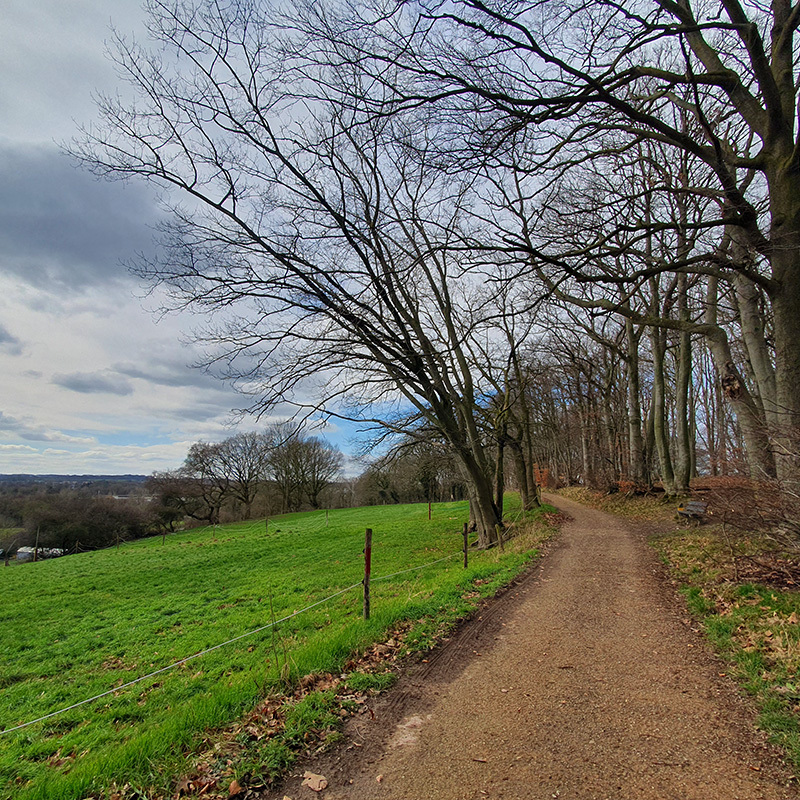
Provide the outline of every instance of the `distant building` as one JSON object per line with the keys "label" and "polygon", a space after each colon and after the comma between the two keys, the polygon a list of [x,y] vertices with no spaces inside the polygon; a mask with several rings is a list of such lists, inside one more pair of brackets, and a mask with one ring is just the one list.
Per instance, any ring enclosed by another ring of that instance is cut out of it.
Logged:
{"label": "distant building", "polygon": [[58,548],[50,548],[42,547],[38,548],[38,556],[36,556],[36,548],[32,547],[21,547],[17,550],[16,557],[17,563],[33,562],[35,558],[42,560],[59,557],[65,555],[65,550]]}

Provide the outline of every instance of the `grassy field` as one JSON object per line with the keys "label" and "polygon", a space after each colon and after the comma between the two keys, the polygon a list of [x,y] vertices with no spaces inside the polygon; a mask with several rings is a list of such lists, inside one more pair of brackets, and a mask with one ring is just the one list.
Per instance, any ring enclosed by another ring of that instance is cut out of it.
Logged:
{"label": "grassy field", "polygon": [[[142,786],[167,786],[204,730],[235,720],[273,690],[288,670],[292,679],[311,672],[340,671],[349,654],[380,637],[400,620],[423,620],[408,640],[421,646],[441,622],[469,612],[478,595],[487,596],[521,570],[534,553],[535,536],[520,536],[501,552],[474,553],[465,571],[458,555],[466,503],[436,504],[429,522],[426,505],[389,506],[331,511],[327,526],[325,512],[289,515],[263,522],[198,529],[109,550],[5,569],[0,574],[3,600],[0,606],[0,729],[7,729],[109,690],[295,612],[362,580],[364,528],[373,528],[372,617],[367,623],[362,619],[360,586],[279,625],[279,641],[271,629],[249,636],[119,692],[18,731],[0,735],[0,797],[18,800],[73,800],[100,795],[114,780]],[[444,558],[452,558],[381,581],[382,576]],[[515,517],[514,498],[510,498],[508,512]]]}

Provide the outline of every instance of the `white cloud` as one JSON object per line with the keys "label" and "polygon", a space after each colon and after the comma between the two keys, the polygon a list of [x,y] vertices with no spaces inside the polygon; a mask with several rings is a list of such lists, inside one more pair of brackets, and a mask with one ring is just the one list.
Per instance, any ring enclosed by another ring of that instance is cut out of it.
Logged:
{"label": "white cloud", "polygon": [[0,444],[0,452],[11,453],[39,453],[35,448],[26,445]]}
{"label": "white cloud", "polygon": [[132,297],[136,286],[129,281],[113,286],[89,287],[71,300],[63,297],[53,306],[34,302],[36,289],[10,276],[0,277],[0,317],[24,338],[26,353],[24,360],[0,349],[0,410],[0,443],[7,445],[61,444],[64,448],[3,450],[0,454],[0,472],[148,472],[177,467],[184,459],[189,442],[203,438],[211,441],[229,435],[230,410],[241,403],[239,396],[216,380],[187,366],[198,357],[191,347],[181,342],[185,337],[184,321],[174,316],[158,321]]}

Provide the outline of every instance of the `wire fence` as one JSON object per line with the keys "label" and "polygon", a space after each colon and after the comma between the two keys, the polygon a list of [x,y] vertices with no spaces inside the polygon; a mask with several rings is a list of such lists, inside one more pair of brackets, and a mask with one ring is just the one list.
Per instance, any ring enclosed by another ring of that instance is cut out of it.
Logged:
{"label": "wire fence", "polygon": [[[0,737],[50,719],[117,693],[162,674],[170,671],[210,653],[274,627],[328,602],[333,599],[364,585],[364,581],[359,581],[305,607],[274,621],[190,655],[166,666],[148,673],[128,682],[65,707],[17,725],[0,730]],[[385,580],[405,574],[418,571],[461,555],[461,550],[430,562],[385,575],[369,578],[372,582]]]}

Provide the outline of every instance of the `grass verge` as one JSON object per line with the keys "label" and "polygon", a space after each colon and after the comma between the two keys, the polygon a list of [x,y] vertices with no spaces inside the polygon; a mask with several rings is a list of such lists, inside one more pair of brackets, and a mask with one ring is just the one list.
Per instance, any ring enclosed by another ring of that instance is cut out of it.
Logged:
{"label": "grass verge", "polygon": [[775,584],[773,570],[762,571],[763,581],[743,580],[738,565],[770,563],[783,558],[758,536],[728,538],[719,526],[706,526],[696,529],[680,530],[655,536],[652,541],[665,561],[669,564],[692,613],[701,623],[705,632],[717,651],[729,665],[729,673],[756,701],[760,712],[759,725],[769,736],[772,742],[783,748],[794,769],[800,771],[800,591]]}
{"label": "grass verge", "polygon": [[780,552],[772,541],[759,533],[733,533],[720,523],[689,527],[675,520],[675,505],[653,497],[627,497],[623,495],[605,495],[580,488],[572,488],[559,492],[570,498],[638,522],[653,523],[661,531],[649,539],[670,569],[693,615],[716,650],[728,664],[728,673],[756,702],[759,709],[759,725],[783,751],[795,771],[800,770],[800,596],[797,557]]}

